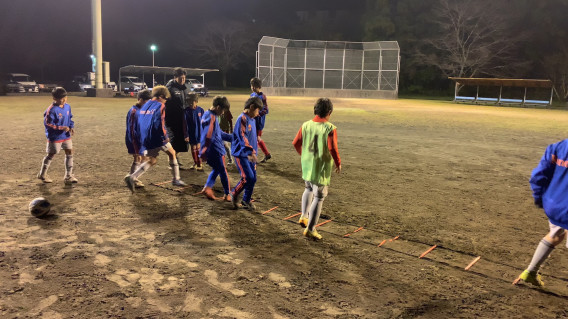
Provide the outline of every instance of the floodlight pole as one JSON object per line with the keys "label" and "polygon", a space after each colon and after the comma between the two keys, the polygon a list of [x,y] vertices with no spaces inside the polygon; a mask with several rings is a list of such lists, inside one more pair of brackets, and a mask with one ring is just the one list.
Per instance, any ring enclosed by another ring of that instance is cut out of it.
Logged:
{"label": "floodlight pole", "polygon": [[[152,52],[152,67],[156,66],[155,65],[155,56],[154,54],[157,48],[156,45],[152,44],[150,47],[150,48]],[[152,81],[153,79],[152,85],[152,89],[155,85],[155,79],[154,70],[153,69],[153,74]]]}
{"label": "floodlight pole", "polygon": [[102,63],[103,59],[102,54],[102,39],[101,4],[101,0],[91,0],[92,16],[92,46],[93,54],[95,58],[95,88],[99,89],[103,89]]}

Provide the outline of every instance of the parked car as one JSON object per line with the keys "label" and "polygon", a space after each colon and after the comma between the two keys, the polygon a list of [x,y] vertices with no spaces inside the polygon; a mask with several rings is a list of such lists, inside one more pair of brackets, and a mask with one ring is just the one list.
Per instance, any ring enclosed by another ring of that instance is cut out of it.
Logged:
{"label": "parked car", "polygon": [[208,96],[208,91],[207,89],[201,82],[196,79],[186,79],[186,83],[185,84],[190,90],[191,91],[202,96]]}
{"label": "parked car", "polygon": [[126,93],[134,92],[138,92],[140,91],[148,88],[146,83],[139,78],[135,76],[122,76],[120,80],[120,90]]}
{"label": "parked car", "polygon": [[7,92],[24,93],[28,92],[39,93],[39,86],[29,75],[21,73],[8,73],[3,80],[5,88]]}
{"label": "parked car", "polygon": [[54,89],[59,86],[56,84],[38,84],[40,93],[41,92],[46,92],[51,93],[53,89]]}
{"label": "parked car", "polygon": [[70,92],[85,92],[87,88],[91,88],[93,87],[90,82],[85,75],[78,75],[74,76],[72,81],[66,84],[65,89]]}
{"label": "parked car", "polygon": [[117,86],[115,82],[111,81],[106,83],[106,87],[111,89],[115,92],[117,92]]}

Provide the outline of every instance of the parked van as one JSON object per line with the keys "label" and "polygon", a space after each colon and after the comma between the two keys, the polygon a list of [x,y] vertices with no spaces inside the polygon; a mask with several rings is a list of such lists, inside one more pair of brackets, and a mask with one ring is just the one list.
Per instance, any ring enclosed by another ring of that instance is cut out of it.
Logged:
{"label": "parked van", "polygon": [[28,92],[39,93],[39,86],[29,75],[21,73],[8,73],[5,77],[4,81],[7,92],[24,93]]}
{"label": "parked van", "polygon": [[135,76],[122,76],[120,79],[120,90],[126,93],[135,92],[137,92],[148,88],[146,83],[139,78]]}

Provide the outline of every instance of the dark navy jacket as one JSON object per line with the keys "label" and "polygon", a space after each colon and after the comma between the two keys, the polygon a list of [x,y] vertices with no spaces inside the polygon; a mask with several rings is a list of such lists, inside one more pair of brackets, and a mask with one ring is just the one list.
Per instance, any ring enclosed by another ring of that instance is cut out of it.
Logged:
{"label": "dark navy jacket", "polygon": [[202,130],[201,125],[201,119],[205,112],[201,107],[197,106],[194,110],[190,107],[187,107],[184,112],[186,120],[187,130],[189,136],[190,144],[193,145],[200,143],[201,134]]}

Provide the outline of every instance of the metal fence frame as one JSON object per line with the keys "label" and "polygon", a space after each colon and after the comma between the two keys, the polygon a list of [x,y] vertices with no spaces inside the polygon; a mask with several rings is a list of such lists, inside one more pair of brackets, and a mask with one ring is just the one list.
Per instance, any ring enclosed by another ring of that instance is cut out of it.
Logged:
{"label": "metal fence frame", "polygon": [[400,62],[400,49],[397,41],[353,42],[305,40],[293,40],[265,36],[260,40],[256,54],[256,76],[262,80],[264,87],[302,89],[364,90],[377,91],[389,91],[398,94]]}

